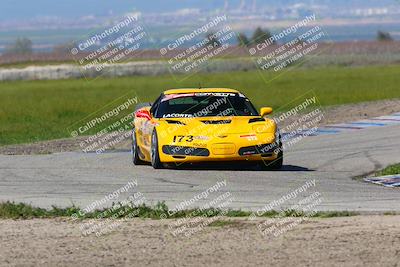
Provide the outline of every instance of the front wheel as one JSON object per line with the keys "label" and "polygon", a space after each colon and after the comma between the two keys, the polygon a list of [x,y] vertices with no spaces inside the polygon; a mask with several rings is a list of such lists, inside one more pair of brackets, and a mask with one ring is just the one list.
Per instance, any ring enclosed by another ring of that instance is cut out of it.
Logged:
{"label": "front wheel", "polygon": [[278,170],[282,169],[283,165],[283,153],[281,150],[278,154],[278,159],[277,159],[270,164],[270,168],[273,170]]}
{"label": "front wheel", "polygon": [[156,130],[154,130],[152,134],[151,145],[151,163],[154,169],[159,169],[163,168],[163,165],[160,160],[159,154],[158,143],[158,139]]}
{"label": "front wheel", "polygon": [[132,155],[132,161],[134,165],[142,165],[146,163],[140,159],[139,154],[140,153],[136,138],[136,132],[134,127],[132,130],[132,145],[131,149]]}
{"label": "front wheel", "polygon": [[278,170],[282,169],[283,165],[283,149],[281,141],[278,148],[279,150],[277,159],[271,162],[261,162],[261,168],[264,170]]}

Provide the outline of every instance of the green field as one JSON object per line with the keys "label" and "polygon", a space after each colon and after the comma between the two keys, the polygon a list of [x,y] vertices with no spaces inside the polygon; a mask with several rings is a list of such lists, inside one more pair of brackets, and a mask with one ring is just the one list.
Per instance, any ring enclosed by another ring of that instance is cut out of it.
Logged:
{"label": "green field", "polygon": [[154,100],[161,91],[170,88],[196,87],[200,84],[204,87],[228,87],[238,89],[244,92],[258,107],[266,105],[278,109],[287,109],[292,100],[310,91],[315,93],[320,103],[325,106],[393,98],[400,98],[400,66],[375,66],[371,67],[349,68],[340,67],[291,70],[276,78],[276,73],[264,72],[262,77],[259,71],[209,74],[195,74],[182,82],[178,82],[170,75],[154,77],[128,77],[88,81],[84,79],[76,80],[38,81],[4,82],[0,83],[0,145],[22,143],[61,138],[70,136],[69,126],[83,119],[119,98],[137,95],[141,102]]}
{"label": "green field", "polygon": [[400,164],[393,164],[395,165],[391,165],[380,171],[375,174],[375,176],[379,176],[394,175],[400,174]]}

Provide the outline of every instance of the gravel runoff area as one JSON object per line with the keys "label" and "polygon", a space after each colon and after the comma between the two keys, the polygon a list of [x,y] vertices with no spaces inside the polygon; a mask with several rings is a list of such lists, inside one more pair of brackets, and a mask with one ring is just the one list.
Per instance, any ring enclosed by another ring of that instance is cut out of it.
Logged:
{"label": "gravel runoff area", "polygon": [[259,218],[251,221],[247,219],[224,219],[233,221],[223,226],[206,226],[200,231],[189,237],[171,234],[169,226],[173,221],[167,220],[128,219],[115,228],[111,233],[98,237],[94,235],[82,236],[79,222],[73,222],[69,219],[0,220],[0,266],[136,266],[400,266],[400,215],[379,216],[375,215],[362,216],[321,219],[311,219],[276,237],[261,235],[257,226],[264,221]]}
{"label": "gravel runoff area", "polygon": [[[319,126],[337,123],[342,123],[355,121],[380,116],[385,115],[389,115],[396,112],[400,112],[400,99],[395,99],[391,100],[383,100],[379,101],[365,102],[354,104],[335,106],[324,108],[324,117]],[[83,136],[83,137],[44,141],[30,144],[12,145],[4,146],[0,147],[0,154],[13,155],[45,154],[73,151],[80,151],[79,143],[88,138]],[[119,143],[113,148],[118,150],[125,149],[123,150],[130,149],[131,142],[130,140],[126,140]],[[290,124],[291,120],[287,120],[284,124]],[[295,116],[291,119],[294,120]],[[286,125],[280,125],[281,127]]]}

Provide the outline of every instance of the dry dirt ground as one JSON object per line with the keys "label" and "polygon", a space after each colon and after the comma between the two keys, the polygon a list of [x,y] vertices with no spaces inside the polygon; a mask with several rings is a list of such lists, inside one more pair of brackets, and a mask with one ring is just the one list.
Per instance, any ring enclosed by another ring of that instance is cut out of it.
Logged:
{"label": "dry dirt ground", "polygon": [[0,220],[0,266],[7,266],[166,266],[400,266],[400,216],[380,215],[366,215],[362,216],[322,219],[311,219],[276,237],[264,236],[259,232],[258,225],[265,220],[231,219],[232,223],[224,226],[208,226],[189,237],[172,235],[169,226],[174,220],[154,220],[132,219],[124,221],[111,232],[103,236],[97,237],[95,235],[83,236],[80,231],[81,222],[73,222],[69,219]]}
{"label": "dry dirt ground", "polygon": [[[319,126],[330,124],[349,122],[385,115],[389,115],[400,111],[400,99],[394,99],[392,100],[386,100],[336,106],[327,107],[323,111],[324,117]],[[45,154],[72,151],[81,151],[79,144],[88,137],[79,137],[77,138],[72,138],[46,141],[29,144],[14,145],[4,146],[0,147],[0,154],[12,155],[27,154]],[[125,140],[117,144],[113,149],[130,149],[131,140]],[[293,117],[285,121],[284,125],[279,125],[283,128],[286,124],[288,125],[297,118]]]}

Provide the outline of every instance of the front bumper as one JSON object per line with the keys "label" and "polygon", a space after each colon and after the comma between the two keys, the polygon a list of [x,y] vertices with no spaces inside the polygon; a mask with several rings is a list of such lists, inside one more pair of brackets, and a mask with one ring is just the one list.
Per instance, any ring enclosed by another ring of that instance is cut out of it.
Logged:
{"label": "front bumper", "polygon": [[275,138],[274,134],[261,134],[256,136],[252,135],[252,140],[248,139],[242,133],[237,135],[230,135],[223,138],[215,138],[212,140],[199,144],[186,142],[180,143],[176,143],[164,144],[160,146],[160,157],[161,161],[166,163],[179,162],[199,162],[222,161],[259,161],[263,160],[272,161],[277,159],[280,147],[279,143],[275,143]]}

